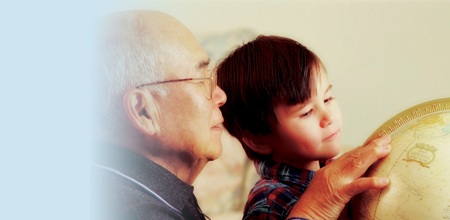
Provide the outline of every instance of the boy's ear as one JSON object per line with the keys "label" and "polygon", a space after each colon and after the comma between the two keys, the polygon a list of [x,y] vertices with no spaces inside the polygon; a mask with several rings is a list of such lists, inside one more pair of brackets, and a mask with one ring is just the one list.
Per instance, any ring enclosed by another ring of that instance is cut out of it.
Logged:
{"label": "boy's ear", "polygon": [[123,105],[126,113],[131,123],[142,133],[146,135],[151,136],[160,130],[159,124],[157,118],[158,112],[156,104],[153,96],[149,93],[142,90],[136,89],[131,89],[125,93],[123,100]]}
{"label": "boy's ear", "polygon": [[273,150],[272,148],[266,139],[266,136],[258,136],[248,133],[247,133],[243,135],[243,141],[249,148],[255,152],[260,154],[267,155],[271,154]]}

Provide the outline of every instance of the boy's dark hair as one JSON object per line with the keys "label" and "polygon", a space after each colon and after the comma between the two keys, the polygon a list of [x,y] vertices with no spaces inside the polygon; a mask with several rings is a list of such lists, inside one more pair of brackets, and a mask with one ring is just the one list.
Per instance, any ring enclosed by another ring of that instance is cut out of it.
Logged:
{"label": "boy's dark hair", "polygon": [[224,90],[227,96],[227,101],[221,108],[223,115],[225,128],[240,141],[248,157],[253,160],[265,160],[269,155],[262,155],[251,150],[242,140],[244,134],[249,133],[256,136],[272,134],[271,122],[277,121],[274,109],[276,105],[281,104],[293,105],[307,101],[315,90],[314,85],[315,77],[323,66],[319,58],[312,52],[296,41],[285,37],[260,35],[254,40],[243,45],[235,50],[218,65],[217,70],[218,85]]}

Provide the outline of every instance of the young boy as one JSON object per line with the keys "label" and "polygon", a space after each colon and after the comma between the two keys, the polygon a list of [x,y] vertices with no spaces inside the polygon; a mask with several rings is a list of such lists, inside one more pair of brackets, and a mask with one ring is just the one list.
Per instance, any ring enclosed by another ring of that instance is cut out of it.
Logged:
{"label": "young boy", "polygon": [[228,98],[226,103],[221,108],[225,120],[224,125],[231,135],[235,136],[241,143],[248,157],[254,161],[258,173],[261,177],[250,192],[245,208],[243,219],[285,219],[296,202],[306,189],[316,171],[328,161],[339,153],[342,128],[342,116],[338,105],[332,94],[332,86],[328,81],[324,66],[316,55],[298,42],[288,38],[273,36],[259,36],[258,38],[238,48],[222,61],[217,68],[218,85],[224,90]]}

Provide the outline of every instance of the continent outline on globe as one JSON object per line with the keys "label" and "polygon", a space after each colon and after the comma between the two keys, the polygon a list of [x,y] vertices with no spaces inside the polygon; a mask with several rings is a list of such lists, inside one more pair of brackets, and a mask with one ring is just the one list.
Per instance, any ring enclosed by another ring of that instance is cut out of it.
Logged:
{"label": "continent outline on globe", "polygon": [[354,197],[350,204],[351,219],[450,219],[450,166],[448,162],[450,155],[450,98],[444,98],[423,103],[412,107],[396,115],[379,127],[367,140],[364,145],[376,138],[386,135],[391,135],[392,139],[391,143],[392,149],[390,155],[370,168],[365,176],[374,176],[387,177],[391,180],[389,186],[382,190],[370,190]]}

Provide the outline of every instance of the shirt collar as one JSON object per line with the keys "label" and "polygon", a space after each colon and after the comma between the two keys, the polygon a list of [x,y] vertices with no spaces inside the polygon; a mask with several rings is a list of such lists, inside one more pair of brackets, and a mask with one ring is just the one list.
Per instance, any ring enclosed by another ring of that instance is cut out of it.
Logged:
{"label": "shirt collar", "polygon": [[284,163],[279,163],[272,160],[266,160],[262,161],[255,161],[255,164],[257,172],[262,178],[269,179],[273,179],[281,181],[293,182],[298,183],[309,183],[313,177],[315,173],[315,171],[304,169],[300,169],[289,165]]}

